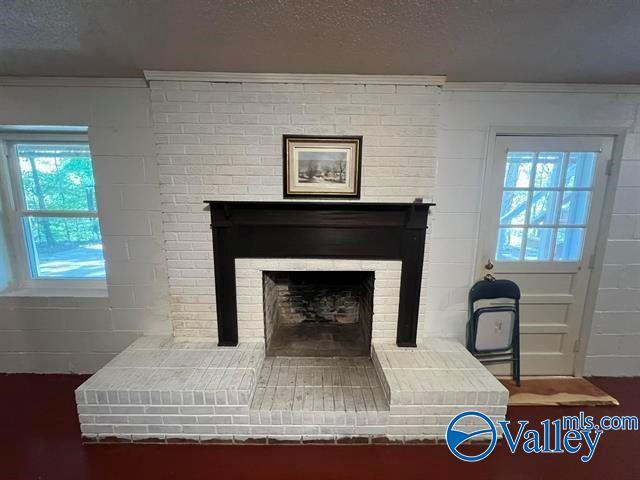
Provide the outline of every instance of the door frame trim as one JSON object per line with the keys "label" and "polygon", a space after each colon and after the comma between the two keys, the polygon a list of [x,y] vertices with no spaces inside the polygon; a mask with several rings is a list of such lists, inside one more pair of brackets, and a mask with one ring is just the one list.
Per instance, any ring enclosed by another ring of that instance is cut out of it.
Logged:
{"label": "door frame trim", "polygon": [[488,130],[486,139],[483,170],[480,195],[480,217],[477,227],[477,243],[475,247],[475,261],[473,273],[473,280],[482,265],[483,260],[480,249],[482,230],[482,225],[486,223],[489,213],[482,207],[486,200],[490,171],[493,164],[497,136],[606,136],[614,138],[611,156],[612,164],[611,172],[606,181],[603,203],[596,235],[595,254],[595,264],[588,281],[582,321],[580,325],[578,337],[578,349],[575,354],[574,363],[574,376],[583,377],[589,340],[592,329],[596,300],[603,267],[604,258],[619,176],[626,136],[628,129],[623,127],[585,127],[491,126]]}

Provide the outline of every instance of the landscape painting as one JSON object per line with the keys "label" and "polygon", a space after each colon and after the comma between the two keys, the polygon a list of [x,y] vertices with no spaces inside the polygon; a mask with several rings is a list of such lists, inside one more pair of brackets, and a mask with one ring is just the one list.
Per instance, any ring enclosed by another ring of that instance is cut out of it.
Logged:
{"label": "landscape painting", "polygon": [[361,155],[362,137],[327,137],[289,136],[285,135],[283,140],[284,168],[284,197],[334,197],[359,198],[360,190]]}
{"label": "landscape painting", "polygon": [[346,171],[348,155],[347,151],[304,150],[299,152],[298,157],[299,170],[298,171],[298,181],[301,183],[317,183],[342,184],[346,183],[347,172]]}

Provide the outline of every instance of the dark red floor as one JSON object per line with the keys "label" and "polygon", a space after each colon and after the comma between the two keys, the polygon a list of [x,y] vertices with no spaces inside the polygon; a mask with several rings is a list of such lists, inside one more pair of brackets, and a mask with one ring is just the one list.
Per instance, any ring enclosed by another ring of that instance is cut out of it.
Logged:
{"label": "dark red floor", "polygon": [[[68,375],[0,375],[0,439],[0,480],[29,479],[179,479],[183,480],[212,478],[225,479],[393,479],[551,479],[570,478],[581,479],[640,479],[640,432],[605,432],[593,459],[587,464],[581,463],[577,455],[560,454],[514,455],[502,444],[485,460],[474,464],[466,464],[454,458],[445,446],[400,446],[392,445],[352,446],[166,445],[81,445],[72,390],[87,377]],[[640,378],[626,379],[594,378],[596,384],[620,400],[621,407],[600,407],[584,409],[597,418],[603,415],[640,415]],[[521,408],[510,408],[509,418],[537,421],[577,413],[581,408]]]}

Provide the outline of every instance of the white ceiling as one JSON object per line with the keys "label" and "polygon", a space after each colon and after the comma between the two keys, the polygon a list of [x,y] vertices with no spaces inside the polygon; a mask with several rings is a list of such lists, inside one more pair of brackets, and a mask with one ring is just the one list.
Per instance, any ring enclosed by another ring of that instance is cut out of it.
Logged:
{"label": "white ceiling", "polygon": [[449,81],[620,83],[640,83],[640,2],[636,0],[428,0],[107,0],[0,0],[0,75],[140,77],[143,69],[165,70],[307,73],[413,74],[446,74]]}

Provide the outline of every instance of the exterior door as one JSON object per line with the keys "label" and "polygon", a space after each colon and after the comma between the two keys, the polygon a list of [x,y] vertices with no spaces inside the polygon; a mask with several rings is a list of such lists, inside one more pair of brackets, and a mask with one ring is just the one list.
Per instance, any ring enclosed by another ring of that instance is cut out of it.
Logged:
{"label": "exterior door", "polygon": [[[490,271],[496,278],[507,278],[516,282],[522,291],[521,308],[521,369],[523,375],[573,375],[575,355],[579,348],[578,342],[589,279],[595,264],[595,249],[613,143],[613,137],[585,136],[498,136],[485,183],[480,249],[476,272],[479,279]],[[491,369],[497,374],[509,373],[509,366],[497,365]]]}

